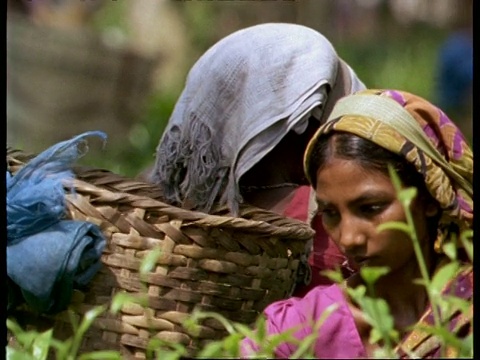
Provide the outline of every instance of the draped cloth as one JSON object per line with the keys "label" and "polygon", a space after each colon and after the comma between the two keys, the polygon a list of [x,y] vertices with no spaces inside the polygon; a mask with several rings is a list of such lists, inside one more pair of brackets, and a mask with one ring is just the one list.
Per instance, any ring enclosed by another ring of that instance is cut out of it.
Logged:
{"label": "draped cloth", "polygon": [[341,99],[325,124],[321,126],[311,140],[305,153],[305,171],[309,173],[310,161],[316,141],[321,135],[334,131],[349,132],[365,138],[403,157],[414,165],[417,170],[423,177],[430,193],[438,202],[442,211],[439,227],[439,233],[435,249],[439,251],[442,244],[453,232],[458,233],[473,227],[473,152],[456,124],[450,120],[442,110],[420,97],[404,91],[371,89],[361,91]]}
{"label": "draped cloth", "polygon": [[227,205],[235,215],[242,200],[238,185],[240,177],[244,174],[278,144],[283,137],[291,130],[301,133],[306,129],[310,115],[321,121],[323,110],[344,94],[365,88],[352,69],[338,57],[331,43],[320,33],[302,25],[283,23],[266,23],[239,30],[222,39],[204,53],[189,72],[185,87],[178,100],[157,148],[155,165],[150,177],[151,182],[160,184],[164,191],[165,200],[173,205],[209,212],[213,205]]}

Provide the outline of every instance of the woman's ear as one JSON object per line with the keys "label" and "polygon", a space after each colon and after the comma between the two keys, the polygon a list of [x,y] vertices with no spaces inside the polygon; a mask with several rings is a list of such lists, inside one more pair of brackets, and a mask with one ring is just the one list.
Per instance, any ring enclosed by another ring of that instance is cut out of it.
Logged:
{"label": "woman's ear", "polygon": [[425,211],[426,211],[426,215],[427,217],[431,217],[436,216],[439,212],[439,205],[435,202],[431,201],[427,202],[427,203]]}

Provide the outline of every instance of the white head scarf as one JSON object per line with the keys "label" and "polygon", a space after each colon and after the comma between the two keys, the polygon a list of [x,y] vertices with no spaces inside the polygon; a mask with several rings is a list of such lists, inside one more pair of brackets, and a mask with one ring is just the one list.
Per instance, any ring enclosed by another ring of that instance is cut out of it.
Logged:
{"label": "white head scarf", "polygon": [[332,98],[336,83],[342,82],[341,90],[336,92],[338,97],[365,88],[350,67],[339,59],[333,46],[323,35],[312,29],[301,25],[284,23],[265,23],[237,31],[222,39],[203,54],[189,72],[185,87],[176,104],[166,129],[157,148],[156,163],[150,178],[163,188],[165,200],[172,204],[202,211],[209,212],[214,204],[227,205],[235,215],[242,200],[238,185],[240,177],[275,147],[291,129],[301,134],[307,128],[309,116],[314,116],[320,121],[330,88]]}

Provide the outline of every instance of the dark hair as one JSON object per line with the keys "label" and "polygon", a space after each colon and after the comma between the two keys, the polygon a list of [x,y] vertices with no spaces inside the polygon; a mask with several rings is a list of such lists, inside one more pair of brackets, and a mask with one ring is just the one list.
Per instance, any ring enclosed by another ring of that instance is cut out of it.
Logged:
{"label": "dark hair", "polygon": [[419,194],[428,194],[424,178],[417,170],[414,165],[408,162],[405,158],[386,149],[368,140],[350,133],[342,132],[331,132],[320,137],[312,150],[308,168],[308,175],[312,182],[312,185],[315,189],[317,180],[317,173],[333,157],[349,160],[353,160],[367,168],[380,171],[389,176],[388,164],[391,164],[399,176],[402,182],[406,186],[414,186],[419,190]]}

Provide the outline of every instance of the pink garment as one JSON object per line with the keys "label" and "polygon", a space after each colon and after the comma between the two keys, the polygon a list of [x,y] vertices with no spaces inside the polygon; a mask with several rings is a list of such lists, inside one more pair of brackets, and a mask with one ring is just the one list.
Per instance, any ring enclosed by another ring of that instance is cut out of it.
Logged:
{"label": "pink garment", "polygon": [[[367,354],[355,325],[353,316],[348,306],[341,290],[337,283],[329,286],[319,286],[313,289],[303,298],[294,297],[271,304],[264,311],[267,321],[267,331],[269,335],[282,333],[294,327],[300,328],[295,334],[295,338],[302,339],[312,333],[312,321],[318,321],[328,306],[335,304],[339,307],[333,311],[320,326],[317,339],[314,346],[314,354],[316,358],[332,359],[337,358],[365,358]],[[290,358],[297,348],[291,344],[284,343],[277,347],[275,354],[276,358]],[[252,350],[258,350],[258,348],[250,338],[244,338],[241,344],[241,357],[248,357]]]}
{"label": "pink garment", "polygon": [[308,211],[310,191],[310,186],[306,185],[302,185],[295,189],[295,193],[292,199],[285,209],[283,215],[287,217],[296,219],[305,222],[308,220]]}
{"label": "pink garment", "polygon": [[[345,263],[346,259],[337,246],[328,236],[323,227],[320,216],[314,216],[311,225],[316,232],[314,240],[313,249],[308,260],[312,271],[312,281],[307,285],[300,285],[295,289],[294,296],[303,296],[317,285],[329,285],[333,283],[330,279],[320,274],[322,270],[339,268]],[[308,218],[309,199],[311,190],[310,186],[300,186],[296,191],[293,198],[285,210],[283,215],[287,217],[294,218],[301,221],[306,222]],[[343,267],[344,276],[349,275],[349,270]]]}

